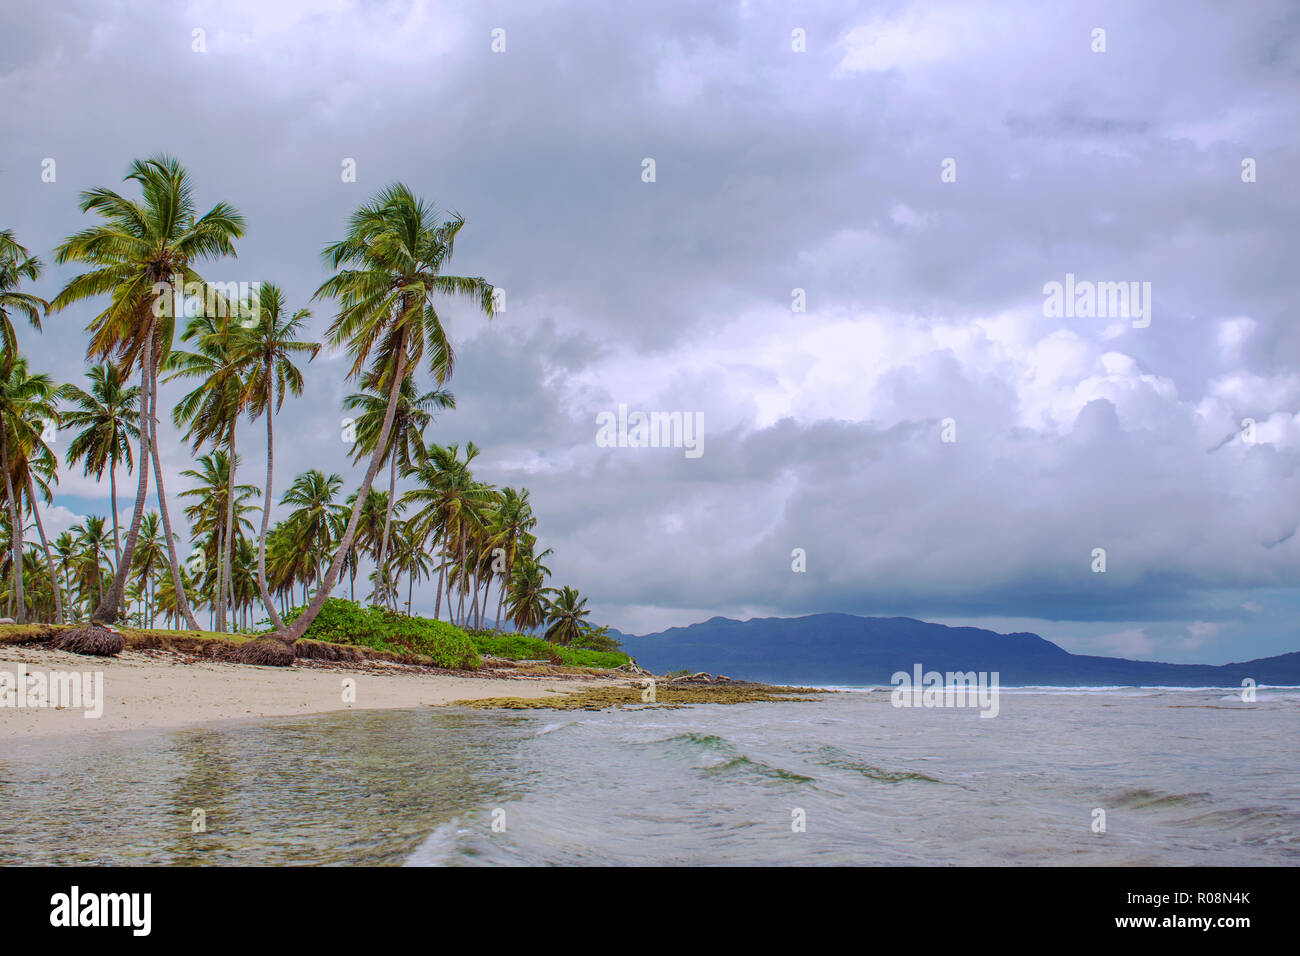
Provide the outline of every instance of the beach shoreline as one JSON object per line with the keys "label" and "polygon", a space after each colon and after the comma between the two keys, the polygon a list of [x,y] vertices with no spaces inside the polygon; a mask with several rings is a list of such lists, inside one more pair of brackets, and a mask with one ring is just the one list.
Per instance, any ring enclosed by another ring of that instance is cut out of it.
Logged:
{"label": "beach shoreline", "polygon": [[115,657],[91,657],[30,645],[0,645],[0,672],[48,675],[52,672],[102,674],[102,715],[87,718],[85,708],[41,706],[0,706],[0,741],[85,737],[118,731],[183,728],[230,720],[314,715],[349,710],[395,710],[501,697],[534,698],[570,694],[595,687],[623,685],[628,679],[600,673],[553,675],[490,671],[482,676],[468,672],[448,672],[383,662],[341,663],[300,660],[292,668],[260,667],[207,659],[195,659],[164,651],[125,651]]}

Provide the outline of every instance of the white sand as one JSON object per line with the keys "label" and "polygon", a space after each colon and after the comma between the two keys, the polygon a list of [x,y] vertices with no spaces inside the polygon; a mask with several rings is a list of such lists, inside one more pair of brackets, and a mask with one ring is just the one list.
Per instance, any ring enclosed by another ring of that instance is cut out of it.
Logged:
{"label": "white sand", "polygon": [[[172,654],[124,652],[116,658],[96,658],[32,647],[0,646],[0,671],[17,674],[22,666],[30,674],[52,671],[102,672],[103,716],[87,720],[84,709],[0,706],[0,740],[88,734],[147,728],[180,727],[227,719],[304,715],[351,709],[397,709],[495,697],[541,697],[624,681],[607,678],[501,677],[466,677],[408,671],[397,667],[380,672],[336,666],[323,667],[300,661],[292,668],[255,667],[208,661],[187,663]],[[355,681],[355,701],[344,701],[344,679]]]}

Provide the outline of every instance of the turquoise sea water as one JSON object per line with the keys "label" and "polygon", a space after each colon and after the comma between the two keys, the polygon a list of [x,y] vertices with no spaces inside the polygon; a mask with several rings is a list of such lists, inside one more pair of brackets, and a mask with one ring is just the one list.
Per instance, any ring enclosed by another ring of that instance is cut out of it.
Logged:
{"label": "turquoise sea water", "polygon": [[[346,713],[163,732],[128,732],[75,741],[30,740],[0,754],[0,863],[299,864],[1084,864],[1300,864],[1300,690],[1263,690],[1252,704],[1223,689],[1002,690],[998,717],[984,720],[975,709],[892,708],[887,692],[843,692],[814,703],[760,704],[603,712],[507,712],[449,709]],[[196,810],[202,810],[207,832],[192,833]],[[1105,811],[1106,833],[1093,832],[1098,810]]]}

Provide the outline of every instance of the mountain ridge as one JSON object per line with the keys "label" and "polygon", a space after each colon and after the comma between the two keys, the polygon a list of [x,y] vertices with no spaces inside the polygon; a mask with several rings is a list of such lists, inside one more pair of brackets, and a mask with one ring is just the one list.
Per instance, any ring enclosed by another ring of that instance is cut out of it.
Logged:
{"label": "mountain ridge", "polygon": [[612,628],[610,632],[643,667],[661,673],[673,668],[725,674],[734,678],[790,683],[889,685],[891,674],[921,665],[926,671],[998,671],[1001,685],[1106,686],[1239,686],[1248,677],[1258,684],[1300,686],[1300,651],[1220,665],[1186,664],[1075,654],[1032,632],[1001,633],[971,626],[950,626],[904,617],[870,617],[832,612],[790,618],[768,617],[742,621],[721,616],[647,635],[629,635]]}

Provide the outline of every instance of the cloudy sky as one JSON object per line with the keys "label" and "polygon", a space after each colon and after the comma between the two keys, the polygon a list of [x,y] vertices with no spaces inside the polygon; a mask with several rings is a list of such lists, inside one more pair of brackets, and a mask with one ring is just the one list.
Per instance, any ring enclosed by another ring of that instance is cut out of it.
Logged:
{"label": "cloudy sky", "polygon": [[[480,444],[479,477],[531,490],[555,578],[589,595],[598,620],[636,634],[703,619],[841,611],[1036,631],[1076,652],[1216,663],[1300,650],[1300,325],[1296,320],[1300,215],[1300,11],[1287,2],[1209,3],[503,3],[56,1],[0,8],[0,223],[41,256],[87,222],[75,205],[83,188],[120,185],[131,159],[168,151],[191,169],[202,209],[226,199],[249,220],[237,257],[205,267],[208,279],[275,282],[303,306],[326,275],[318,255],[358,204],[395,179],[467,218],[452,271],[483,276],[506,291],[506,311],[490,324],[458,303],[445,308],[458,350],[457,411],[443,415],[426,438]],[[324,355],[278,421],[278,492],[310,466],[358,478],[339,433],[347,363]],[[599,447],[596,415],[617,409],[703,413],[704,449]],[[1150,283],[1149,315],[1047,315],[1045,283],[1077,281]],[[24,351],[61,381],[82,379],[88,303],[48,318],[44,335],[20,329]],[[50,522],[56,531],[108,506],[106,486],[67,471]],[[175,434],[164,448],[173,496],[191,459]],[[260,483],[265,457],[246,428],[245,476]],[[35,291],[52,298],[72,271],[50,267]],[[805,550],[806,572],[792,571],[794,548]],[[318,334],[332,312],[313,302]]]}

